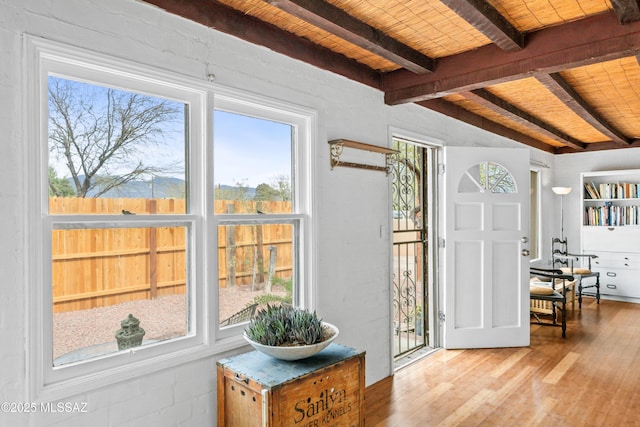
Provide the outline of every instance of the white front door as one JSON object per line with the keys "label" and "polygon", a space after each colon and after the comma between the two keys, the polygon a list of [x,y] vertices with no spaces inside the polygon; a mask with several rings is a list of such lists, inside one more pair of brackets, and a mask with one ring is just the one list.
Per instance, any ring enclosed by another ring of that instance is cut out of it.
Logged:
{"label": "white front door", "polygon": [[443,342],[445,348],[476,348],[529,346],[529,293],[528,282],[529,260],[528,252],[529,216],[529,150],[524,149],[445,147],[444,209],[444,331]]}

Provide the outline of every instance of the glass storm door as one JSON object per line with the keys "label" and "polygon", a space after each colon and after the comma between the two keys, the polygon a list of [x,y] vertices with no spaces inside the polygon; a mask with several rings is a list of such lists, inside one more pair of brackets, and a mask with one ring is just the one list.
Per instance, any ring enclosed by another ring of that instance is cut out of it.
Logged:
{"label": "glass storm door", "polygon": [[430,203],[433,190],[432,165],[436,149],[418,145],[407,141],[395,139],[392,147],[399,151],[392,166],[393,245],[393,325],[394,357],[398,357],[418,349],[430,345],[430,306],[431,263],[429,253],[432,216]]}

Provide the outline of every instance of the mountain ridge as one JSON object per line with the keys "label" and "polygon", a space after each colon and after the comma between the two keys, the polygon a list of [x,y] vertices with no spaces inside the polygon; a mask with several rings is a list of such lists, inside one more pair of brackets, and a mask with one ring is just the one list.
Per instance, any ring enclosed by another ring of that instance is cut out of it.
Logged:
{"label": "mountain ridge", "polygon": [[[100,195],[101,198],[184,198],[185,194],[185,182],[183,179],[171,177],[155,177],[151,180],[136,180],[123,184]],[[238,191],[240,187],[223,184],[217,184],[216,189],[221,191],[230,192]],[[254,198],[256,191],[255,187],[242,187],[246,192],[247,198]],[[100,192],[100,188],[96,188],[88,192],[87,197],[95,197]],[[67,178],[73,188],[74,186],[72,178]],[[85,177],[80,177],[82,181]]]}

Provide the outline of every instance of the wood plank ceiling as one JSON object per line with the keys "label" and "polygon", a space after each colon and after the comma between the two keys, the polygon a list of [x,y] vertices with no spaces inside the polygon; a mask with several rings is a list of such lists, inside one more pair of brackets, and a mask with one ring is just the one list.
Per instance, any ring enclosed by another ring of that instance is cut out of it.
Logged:
{"label": "wood plank ceiling", "polygon": [[396,105],[411,102],[531,146],[556,154],[640,146],[640,0],[264,0],[144,0],[169,12],[303,61],[381,90],[388,105]]}

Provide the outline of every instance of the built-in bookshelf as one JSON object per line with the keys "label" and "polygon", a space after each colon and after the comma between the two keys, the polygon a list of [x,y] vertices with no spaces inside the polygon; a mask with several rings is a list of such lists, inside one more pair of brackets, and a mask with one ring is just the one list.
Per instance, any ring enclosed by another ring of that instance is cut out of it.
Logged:
{"label": "built-in bookshelf", "polygon": [[582,173],[583,197],[583,226],[605,226],[609,227],[626,226],[640,226],[640,170],[626,170],[620,171]]}
{"label": "built-in bookshelf", "polygon": [[604,299],[614,299],[631,302],[640,302],[640,241],[640,169],[632,170],[585,172],[581,174],[581,181],[583,196],[581,200],[584,216],[581,231],[581,253],[597,256],[592,261],[592,271],[600,272],[600,293]]}

